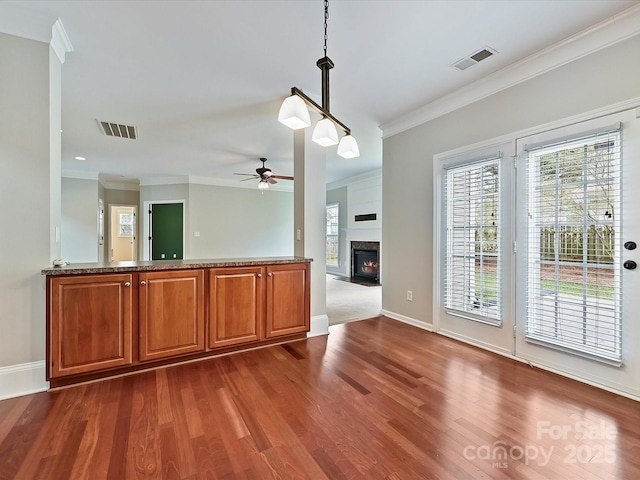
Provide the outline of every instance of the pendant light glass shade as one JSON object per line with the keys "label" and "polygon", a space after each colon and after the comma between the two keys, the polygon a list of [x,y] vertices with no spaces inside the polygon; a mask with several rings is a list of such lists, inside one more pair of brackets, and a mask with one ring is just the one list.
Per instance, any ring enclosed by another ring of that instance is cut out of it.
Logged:
{"label": "pendant light glass shade", "polygon": [[360,156],[358,145],[354,137],[350,135],[344,135],[340,141],[337,151],[338,155],[344,158],[348,159],[358,157]]}
{"label": "pendant light glass shade", "polygon": [[308,109],[303,99],[296,95],[291,95],[284,100],[279,112],[278,121],[292,129],[295,130],[308,127],[311,123]]}
{"label": "pendant light glass shade", "polygon": [[336,128],[333,122],[327,118],[324,118],[318,122],[315,127],[312,136],[312,140],[316,143],[323,146],[329,146],[338,144],[338,136]]}
{"label": "pendant light glass shade", "polygon": [[267,181],[261,180],[258,185],[258,187],[260,190],[264,190],[269,188],[269,185]]}

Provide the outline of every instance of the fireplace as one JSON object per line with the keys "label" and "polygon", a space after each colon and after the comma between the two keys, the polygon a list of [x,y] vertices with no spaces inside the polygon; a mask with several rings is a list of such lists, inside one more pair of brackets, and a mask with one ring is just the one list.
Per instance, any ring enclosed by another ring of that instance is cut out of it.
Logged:
{"label": "fireplace", "polygon": [[379,284],[380,258],[379,252],[380,248],[379,242],[351,242],[351,279],[355,282],[362,282],[370,284]]}

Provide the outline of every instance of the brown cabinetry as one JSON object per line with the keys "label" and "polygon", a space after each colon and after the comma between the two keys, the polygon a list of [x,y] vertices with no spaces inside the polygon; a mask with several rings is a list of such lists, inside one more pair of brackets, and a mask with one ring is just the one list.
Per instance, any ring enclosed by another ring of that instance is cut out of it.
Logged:
{"label": "brown cabinetry", "polygon": [[266,337],[269,338],[309,331],[310,320],[309,263],[295,264],[272,265],[266,267],[267,276],[266,299]]}
{"label": "brown cabinetry", "polygon": [[205,322],[204,311],[204,270],[181,270],[175,271],[143,272],[139,274],[139,360],[144,361],[161,359],[173,356],[204,351],[204,328]]}
{"label": "brown cabinetry", "polygon": [[132,363],[132,325],[133,315],[132,274],[103,274],[98,275],[52,278],[48,284],[50,325],[49,336],[49,376],[58,377],[129,365]]}
{"label": "brown cabinetry", "polygon": [[260,340],[264,335],[264,267],[236,267],[230,268],[210,269],[209,274],[209,347],[213,348]]}
{"label": "brown cabinetry", "polygon": [[234,350],[300,338],[309,330],[309,263],[261,263],[230,266],[203,263],[182,269],[145,269],[121,272],[110,270],[100,274],[101,266],[79,268],[68,273],[55,269],[47,272],[47,378],[54,387],[171,363],[183,359],[194,359]]}
{"label": "brown cabinetry", "polygon": [[209,275],[209,348],[240,344],[305,332],[309,331],[309,263],[247,267],[239,267],[220,269],[211,269]]}

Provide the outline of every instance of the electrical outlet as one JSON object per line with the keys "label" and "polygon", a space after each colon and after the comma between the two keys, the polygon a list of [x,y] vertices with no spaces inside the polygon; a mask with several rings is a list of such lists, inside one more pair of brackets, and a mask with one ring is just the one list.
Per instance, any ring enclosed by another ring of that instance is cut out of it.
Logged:
{"label": "electrical outlet", "polygon": [[408,290],[406,295],[407,301],[412,301],[413,299],[413,294],[411,290]]}

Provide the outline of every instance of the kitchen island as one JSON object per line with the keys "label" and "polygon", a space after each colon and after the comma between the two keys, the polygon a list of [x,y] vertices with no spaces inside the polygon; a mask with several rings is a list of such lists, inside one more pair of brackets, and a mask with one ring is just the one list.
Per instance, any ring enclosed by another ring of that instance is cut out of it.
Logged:
{"label": "kitchen island", "polygon": [[310,259],[299,257],[180,260],[74,264],[41,270],[47,281],[47,380],[55,387],[243,350],[305,338],[310,326]]}

